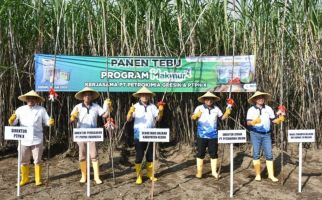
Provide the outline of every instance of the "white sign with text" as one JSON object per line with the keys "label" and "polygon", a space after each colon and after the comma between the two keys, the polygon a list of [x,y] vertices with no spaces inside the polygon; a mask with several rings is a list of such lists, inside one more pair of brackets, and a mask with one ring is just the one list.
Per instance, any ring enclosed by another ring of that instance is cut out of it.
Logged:
{"label": "white sign with text", "polygon": [[169,128],[147,128],[143,130],[142,130],[140,134],[139,141],[142,142],[169,142],[170,140],[170,132]]}
{"label": "white sign with text", "polygon": [[13,126],[5,126],[5,140],[33,140],[33,127],[29,127]]}
{"label": "white sign with text", "polygon": [[102,141],[104,140],[103,133],[103,128],[74,128],[73,131],[73,141],[76,142],[95,142]]}
{"label": "white sign with text", "polygon": [[218,130],[218,143],[246,143],[246,130]]}
{"label": "white sign with text", "polygon": [[288,130],[288,142],[292,143],[307,142],[312,143],[310,142],[315,142],[315,130],[313,129],[309,129],[303,130],[305,129],[301,129],[299,130]]}

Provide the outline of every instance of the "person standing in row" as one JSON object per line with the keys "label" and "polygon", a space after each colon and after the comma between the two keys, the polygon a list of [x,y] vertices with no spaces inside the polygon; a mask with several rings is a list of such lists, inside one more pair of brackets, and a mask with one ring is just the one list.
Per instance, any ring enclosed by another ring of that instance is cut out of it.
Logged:
{"label": "person standing in row", "polygon": [[29,141],[21,140],[21,152],[17,152],[21,154],[21,177],[20,186],[26,185],[29,181],[30,164],[31,154],[34,160],[35,170],[35,185],[38,186],[42,185],[42,166],[41,166],[43,150],[43,125],[52,126],[54,125],[54,119],[49,117],[47,112],[44,107],[37,104],[45,101],[45,99],[37,94],[34,90],[32,90],[25,94],[18,97],[19,100],[27,103],[27,105],[22,106],[17,109],[14,114],[12,114],[8,121],[10,125],[15,125],[19,124],[20,126],[31,127],[33,128],[33,139]]}
{"label": "person standing in row", "polygon": [[153,163],[153,146],[146,142],[140,142],[139,139],[142,130],[146,128],[154,128],[156,125],[156,121],[160,121],[163,115],[165,103],[161,101],[158,104],[158,109],[151,101],[152,97],[156,95],[147,88],[143,87],[132,95],[137,98],[140,100],[135,104],[131,106],[128,112],[127,117],[127,121],[131,121],[134,117],[134,141],[136,153],[135,165],[136,173],[137,177],[136,184],[142,184],[142,177],[141,168],[142,168],[141,164],[146,150],[146,164],[147,176],[150,180],[154,181],[158,180],[152,175]]}
{"label": "person standing in row", "polygon": [[227,107],[225,114],[223,114],[221,110],[214,104],[221,99],[209,91],[198,98],[199,103],[200,102],[204,104],[197,106],[191,118],[193,120],[197,120],[197,156],[196,154],[197,169],[196,178],[202,178],[203,162],[205,155],[207,147],[211,159],[211,163],[212,175],[217,179],[219,178],[219,174],[217,173],[217,169],[218,153],[217,155],[218,147],[218,119],[224,120],[228,118],[231,112],[231,107]]}
{"label": "person standing in row", "polygon": [[285,120],[285,111],[279,111],[277,114],[280,116],[276,119],[273,109],[265,103],[271,100],[271,96],[270,94],[257,91],[253,96],[248,99],[248,102],[253,105],[253,106],[248,109],[247,116],[247,124],[250,131],[251,141],[253,148],[253,163],[256,175],[255,180],[257,181],[261,181],[261,172],[260,151],[263,146],[266,159],[266,165],[268,173],[268,178],[272,180],[273,182],[277,182],[278,180],[274,175],[273,163],[272,144],[271,134],[272,130],[271,123],[279,124]]}
{"label": "person standing in row", "polygon": [[[71,113],[70,120],[72,122],[77,122],[77,128],[97,128],[97,122],[99,116],[104,118],[108,117],[108,110],[112,110],[111,106],[111,102],[109,99],[105,100],[103,108],[97,104],[92,102],[92,101],[96,99],[100,96],[98,92],[88,87],[82,88],[82,90],[75,94],[75,98],[79,100],[84,101],[76,105],[73,109]],[[97,151],[95,142],[89,142],[90,147],[90,160],[91,158],[94,174],[94,180],[96,184],[101,184],[102,182],[99,176],[99,165]],[[86,163],[86,142],[78,142],[79,150],[79,159],[81,172],[81,176],[80,183],[86,183],[87,166]]]}

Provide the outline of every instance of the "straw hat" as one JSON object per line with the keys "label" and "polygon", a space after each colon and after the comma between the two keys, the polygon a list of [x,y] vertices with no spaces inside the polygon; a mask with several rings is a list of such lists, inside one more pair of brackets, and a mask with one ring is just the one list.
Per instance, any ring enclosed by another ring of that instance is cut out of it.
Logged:
{"label": "straw hat", "polygon": [[271,99],[272,99],[270,94],[258,91],[256,91],[253,96],[248,99],[248,102],[251,104],[255,104],[255,100],[254,102],[255,97],[262,96],[264,97],[265,101],[271,101]]}
{"label": "straw hat", "polygon": [[40,96],[33,90],[29,91],[29,92],[18,97],[18,98],[20,101],[27,102],[27,97],[36,97],[38,100],[38,102],[44,102],[45,100],[44,98]]}
{"label": "straw hat", "polygon": [[155,93],[151,92],[149,89],[144,86],[135,93],[133,93],[134,98],[135,97],[139,97],[141,93],[142,94],[150,94],[152,97],[155,96]]}
{"label": "straw hat", "polygon": [[87,87],[83,88],[82,90],[75,94],[75,98],[79,100],[83,100],[83,93],[86,92],[91,92],[92,94],[92,100],[94,100],[98,98],[100,96],[99,93],[91,88]]}
{"label": "straw hat", "polygon": [[203,95],[199,97],[198,96],[198,101],[202,103],[204,103],[204,98],[214,98],[214,100],[215,102],[220,100],[220,97],[219,97],[212,93],[208,91],[208,92]]}

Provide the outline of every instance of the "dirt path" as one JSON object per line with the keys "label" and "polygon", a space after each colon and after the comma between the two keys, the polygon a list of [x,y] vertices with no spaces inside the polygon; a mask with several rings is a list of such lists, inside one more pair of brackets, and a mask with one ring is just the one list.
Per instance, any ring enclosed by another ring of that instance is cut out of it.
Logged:
{"label": "dirt path", "polygon": [[[320,150],[307,152],[303,168],[303,191],[301,194],[297,193],[298,183],[298,176],[297,157],[291,158],[285,154],[285,159],[287,162],[284,167],[284,172],[285,182],[282,187],[280,183],[273,183],[267,180],[266,169],[263,173],[263,180],[255,183],[250,152],[241,152],[235,154],[234,187],[234,199],[279,199],[283,200],[304,199],[322,199],[322,159]],[[179,150],[172,147],[163,152],[167,159],[159,159],[157,165],[157,169],[159,180],[155,185],[154,199],[229,199],[229,171],[228,150],[226,151],[220,180],[216,181],[211,176],[209,159],[206,158],[204,170],[204,176],[201,180],[194,177],[195,171],[195,160],[191,148],[184,147]],[[79,185],[80,173],[77,158],[68,158],[62,159],[56,157],[50,160],[51,178],[49,186],[35,187],[33,182],[23,187],[21,193],[23,199],[86,199],[86,185]],[[92,181],[91,194],[91,199],[148,199],[151,186],[151,182],[145,179],[143,184],[139,186],[135,185],[135,176],[133,164],[120,164],[120,153],[116,153],[115,160],[116,184],[112,181],[112,173],[108,159],[101,152],[100,156],[101,162],[101,177],[104,182],[102,185],[94,185]],[[16,155],[9,155],[0,159],[0,191],[1,199],[16,199],[16,170],[17,162]],[[280,170],[277,166],[276,173],[279,178],[281,178]],[[274,152],[277,163],[279,158],[278,152]],[[31,181],[34,177],[33,168],[31,168]],[[133,155],[129,157],[129,163],[133,163]],[[46,177],[46,169],[44,169],[43,176]],[[265,164],[262,162],[264,168]]]}

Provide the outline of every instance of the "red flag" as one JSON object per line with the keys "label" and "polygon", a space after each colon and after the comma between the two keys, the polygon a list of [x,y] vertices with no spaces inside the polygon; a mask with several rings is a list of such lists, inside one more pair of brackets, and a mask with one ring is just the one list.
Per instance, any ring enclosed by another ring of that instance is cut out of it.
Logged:
{"label": "red flag", "polygon": [[54,101],[58,96],[58,95],[55,91],[53,87],[51,87],[49,91],[49,100]]}
{"label": "red flag", "polygon": [[283,105],[279,105],[277,109],[279,109],[277,110],[285,113],[287,111],[285,106]]}

